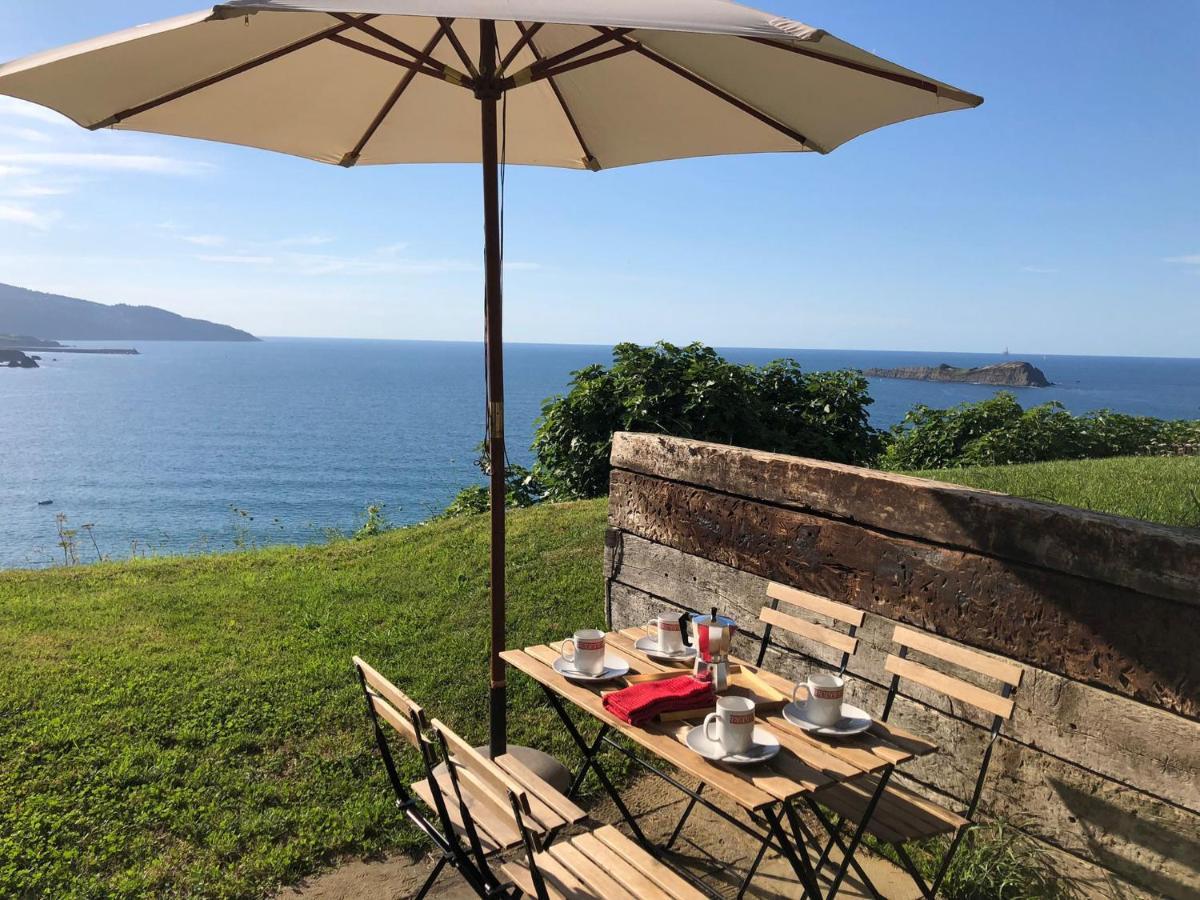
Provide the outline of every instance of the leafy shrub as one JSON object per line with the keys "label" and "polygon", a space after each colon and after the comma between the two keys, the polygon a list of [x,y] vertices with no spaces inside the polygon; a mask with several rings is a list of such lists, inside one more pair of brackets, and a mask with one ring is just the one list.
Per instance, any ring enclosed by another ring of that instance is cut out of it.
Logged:
{"label": "leafy shrub", "polygon": [[1056,401],[1023,409],[1012,392],[1000,392],[991,399],[939,410],[917,404],[899,425],[893,427],[887,447],[879,462],[883,468],[901,470],[937,469],[958,466],[997,465],[1067,459],[1078,459],[1141,455],[1171,455],[1195,452],[1200,448],[1200,421],[1165,420],[1101,410],[1077,417]]}
{"label": "leafy shrub", "polygon": [[847,371],[804,374],[794,360],[781,359],[760,367],[730,363],[711,348],[695,342],[683,348],[664,342],[647,348],[628,342],[614,347],[612,367],[593,365],[572,373],[571,391],[544,404],[533,444],[537,457],[535,472],[554,500],[594,497],[607,493],[612,434],[620,430],[654,432],[851,463],[865,463],[876,455],[881,446],[879,433],[869,425],[867,382],[859,373]]}
{"label": "leafy shrub", "polygon": [[360,516],[360,524],[353,536],[353,540],[362,540],[377,536],[390,530],[394,527],[385,512],[385,504],[374,503],[367,506]]}
{"label": "leafy shrub", "polygon": [[[510,508],[522,508],[534,505],[544,498],[546,490],[536,476],[527,468],[511,463],[506,467],[506,506]],[[450,518],[485,513],[491,508],[489,486],[477,484],[461,489],[438,518]],[[485,445],[481,443],[477,449],[480,455],[474,462],[485,476],[490,475],[490,463]]]}

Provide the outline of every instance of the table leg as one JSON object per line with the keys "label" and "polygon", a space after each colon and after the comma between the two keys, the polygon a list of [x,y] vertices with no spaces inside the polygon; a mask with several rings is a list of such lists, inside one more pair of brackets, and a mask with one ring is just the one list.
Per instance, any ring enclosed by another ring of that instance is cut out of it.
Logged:
{"label": "table leg", "polygon": [[857,827],[847,848],[842,848],[843,858],[840,866],[827,895],[827,900],[833,900],[849,867],[854,862],[854,856],[869,823],[891,777],[894,767],[889,765],[883,769],[878,785],[868,804],[863,816]]}
{"label": "table leg", "polygon": [[[792,867],[804,890],[801,900],[810,896],[816,900],[820,900],[821,894],[805,848],[801,846],[798,853],[796,847],[789,838],[780,820],[778,811],[772,807],[762,810],[770,825],[771,832],[780,845],[784,856]],[[794,814],[788,804],[781,804],[790,818]]]}
{"label": "table leg", "polygon": [[543,684],[543,690],[561,720],[583,755],[584,759],[579,771],[573,780],[572,788],[577,789],[589,767],[595,772],[604,789],[615,805],[636,839],[641,845],[652,851],[654,847],[647,839],[596,757],[611,727],[606,724],[602,725],[601,732],[590,747],[578,730],[556,694]]}

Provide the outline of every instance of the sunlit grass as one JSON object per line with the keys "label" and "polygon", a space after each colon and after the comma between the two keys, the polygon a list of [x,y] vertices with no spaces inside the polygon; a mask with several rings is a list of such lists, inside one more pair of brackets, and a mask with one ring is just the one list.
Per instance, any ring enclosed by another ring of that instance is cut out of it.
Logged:
{"label": "sunlit grass", "polygon": [[910,474],[1051,502],[1166,524],[1200,528],[1200,457],[1124,457],[1094,460],[1058,461],[1019,465],[938,470]]}
{"label": "sunlit grass", "polygon": [[[0,897],[263,896],[348,852],[361,853],[417,845],[416,833],[401,824],[365,726],[361,696],[351,674],[350,655],[361,653],[438,715],[480,742],[486,738],[487,517],[476,517],[416,527],[369,540],[314,547],[0,574]],[[519,511],[510,518],[510,642],[519,645],[561,637],[583,623],[602,625],[604,500]],[[516,677],[510,685],[512,738],[567,755],[568,741],[529,679]],[[417,777],[414,760],[406,758],[407,776]]]}

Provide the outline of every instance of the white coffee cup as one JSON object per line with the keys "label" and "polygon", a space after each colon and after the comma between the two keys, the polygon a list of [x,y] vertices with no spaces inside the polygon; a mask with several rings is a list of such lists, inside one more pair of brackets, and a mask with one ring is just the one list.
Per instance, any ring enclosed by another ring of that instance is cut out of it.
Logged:
{"label": "white coffee cup", "polygon": [[563,660],[574,670],[586,675],[598,676],[603,673],[606,651],[604,633],[596,629],[582,629],[575,632],[572,638],[565,639],[561,647],[560,652]]}
{"label": "white coffee cup", "polygon": [[831,726],[840,720],[845,686],[844,678],[829,674],[817,674],[809,677],[805,683],[795,685],[792,699],[795,703],[800,686],[806,686],[808,697],[803,706],[805,718],[811,723],[824,727]]}
{"label": "white coffee cup", "polygon": [[649,621],[646,626],[647,631],[656,638],[658,649],[665,653],[678,653],[682,651],[684,646],[680,626],[680,613],[667,611],[662,613],[656,618]]}
{"label": "white coffee cup", "polygon": [[[717,698],[716,711],[707,715],[703,723],[704,735],[709,741],[719,743],[722,749],[729,755],[744,753],[749,749],[752,743],[755,715],[755,704],[753,700],[738,696],[726,696]],[[715,725],[715,737],[713,731]]]}

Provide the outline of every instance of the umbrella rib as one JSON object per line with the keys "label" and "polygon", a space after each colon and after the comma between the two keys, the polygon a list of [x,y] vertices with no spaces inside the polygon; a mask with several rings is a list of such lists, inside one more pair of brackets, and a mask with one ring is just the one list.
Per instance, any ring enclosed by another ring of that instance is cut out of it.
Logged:
{"label": "umbrella rib", "polygon": [[803,146],[824,153],[828,151],[814,143],[797,130],[737,97],[737,96],[642,44],[641,42],[623,35],[616,35],[613,29],[602,26],[591,26],[599,32],[614,35],[614,39],[626,44],[631,44],[639,54],[703,89],[736,108],[789,137]]}
{"label": "umbrella rib", "polygon": [[[97,130],[118,124],[126,119],[139,115],[259,67],[336,35],[352,27],[351,23],[344,23],[296,41],[244,63],[161,96],[155,99],[121,111],[101,121],[87,127],[91,130]],[[377,16],[368,15],[357,21],[366,21]]]}
{"label": "umbrella rib", "polygon": [[[353,28],[363,32],[388,46],[407,54],[415,59],[420,56],[420,51],[401,40],[377,28],[343,13],[331,13],[331,17],[348,24]],[[439,76],[455,84],[469,86],[474,84],[472,78],[437,60],[427,61],[428,66],[438,72]],[[371,51],[367,45],[358,45]]]}
{"label": "umbrella rib", "polygon": [[439,17],[438,21],[445,26],[447,35],[454,49],[457,54],[472,78],[478,79],[479,73],[470,57],[466,51],[457,35],[452,28],[453,18],[447,18]]}
{"label": "umbrella rib", "polygon": [[[354,166],[358,161],[363,151],[384,121],[390,114],[405,91],[418,74],[418,70],[414,68],[407,71],[352,151],[344,156],[339,165],[348,168]],[[441,40],[449,31],[453,19],[439,19],[439,27],[421,52],[422,59],[427,59]]]}
{"label": "umbrella rib", "polygon": [[[583,154],[583,161],[587,168],[593,171],[597,171],[601,168],[599,162],[591,152],[574,117],[553,77],[547,77],[547,82],[558,102],[574,134]],[[534,43],[532,29],[527,30],[521,22],[516,22],[517,27],[521,32],[536,60],[540,64],[544,58]]]}
{"label": "umbrella rib", "polygon": [[888,80],[975,106],[979,105],[984,101],[981,97],[914,76],[884,70],[862,63],[851,60],[841,59],[816,52],[808,48],[778,42],[764,38],[743,36],[745,40],[793,53],[820,61],[847,68],[876,77]]}
{"label": "umbrella rib", "polygon": [[[537,60],[531,65],[504,79],[505,87],[520,86],[545,77],[543,73],[609,42],[618,40],[634,29],[628,28],[611,29],[604,29],[607,33],[547,58]],[[520,29],[520,23],[516,23]]]}
{"label": "umbrella rib", "polygon": [[538,22],[525,29],[520,22],[513,22],[522,33],[513,46],[503,58],[498,69],[498,73],[502,78],[511,64],[524,46],[530,43],[534,35],[542,28],[544,23]]}
{"label": "umbrella rib", "polygon": [[418,61],[404,58],[389,52],[360,42],[342,35],[333,35],[326,38],[331,42],[427,76],[459,86],[468,86],[471,82],[467,77],[455,71],[438,68],[430,68]]}

